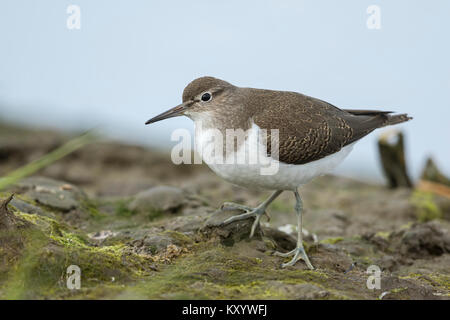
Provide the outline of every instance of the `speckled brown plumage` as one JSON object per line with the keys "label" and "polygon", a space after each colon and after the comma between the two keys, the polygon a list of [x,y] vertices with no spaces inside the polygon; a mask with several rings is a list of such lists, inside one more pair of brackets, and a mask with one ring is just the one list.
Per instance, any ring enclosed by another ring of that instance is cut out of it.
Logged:
{"label": "speckled brown plumage", "polygon": [[[324,101],[295,92],[278,91],[236,87],[225,81],[210,77],[204,77],[195,80],[188,85],[183,92],[183,101],[188,107],[187,116],[202,112],[208,112],[214,115],[208,125],[222,130],[229,129],[239,129],[247,130],[253,122],[262,129],[267,129],[269,134],[271,129],[279,129],[279,161],[290,164],[302,164],[323,158],[338,151],[343,147],[360,139],[377,128],[410,120],[406,114],[390,115],[391,112],[372,110],[346,110],[340,109]],[[213,97],[210,102],[202,102],[200,98],[204,92],[211,92]],[[269,143],[269,152],[272,147]]]}

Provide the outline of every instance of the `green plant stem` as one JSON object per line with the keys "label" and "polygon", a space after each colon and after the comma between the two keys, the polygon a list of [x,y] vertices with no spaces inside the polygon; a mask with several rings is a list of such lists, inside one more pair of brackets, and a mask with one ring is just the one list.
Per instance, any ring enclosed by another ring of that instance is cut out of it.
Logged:
{"label": "green plant stem", "polygon": [[4,189],[7,187],[16,183],[20,180],[28,176],[33,174],[41,169],[46,167],[69,154],[86,145],[93,142],[97,138],[92,131],[88,131],[88,132],[69,141],[60,147],[38,159],[33,161],[26,165],[13,171],[0,179],[0,190]]}

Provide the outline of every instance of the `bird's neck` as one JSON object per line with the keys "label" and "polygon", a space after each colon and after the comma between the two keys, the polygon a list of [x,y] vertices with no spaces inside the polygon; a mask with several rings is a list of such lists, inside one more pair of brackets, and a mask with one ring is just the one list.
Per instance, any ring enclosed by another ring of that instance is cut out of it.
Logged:
{"label": "bird's neck", "polygon": [[251,127],[252,119],[252,115],[244,110],[237,108],[231,110],[209,111],[205,111],[192,115],[191,118],[195,123],[196,127],[200,126],[204,129],[217,129],[224,133],[228,129],[239,130],[237,129],[247,130]]}

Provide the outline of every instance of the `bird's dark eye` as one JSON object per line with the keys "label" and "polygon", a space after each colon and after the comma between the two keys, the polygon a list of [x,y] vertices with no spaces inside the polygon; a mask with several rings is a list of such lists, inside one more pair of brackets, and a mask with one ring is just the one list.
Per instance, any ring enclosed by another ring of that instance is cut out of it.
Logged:
{"label": "bird's dark eye", "polygon": [[205,93],[201,96],[201,100],[205,102],[210,101],[212,97],[211,93],[207,92]]}

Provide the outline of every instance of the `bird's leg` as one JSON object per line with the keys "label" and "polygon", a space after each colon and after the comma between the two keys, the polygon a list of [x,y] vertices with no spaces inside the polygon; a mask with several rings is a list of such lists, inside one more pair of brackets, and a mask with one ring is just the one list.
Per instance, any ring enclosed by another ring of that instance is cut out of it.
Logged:
{"label": "bird's leg", "polygon": [[260,222],[261,216],[266,213],[266,209],[270,203],[274,201],[282,192],[282,189],[274,192],[271,196],[258,206],[254,208],[238,204],[232,203],[227,202],[222,205],[222,208],[226,207],[230,209],[237,209],[245,211],[245,213],[231,217],[224,221],[221,225],[228,224],[232,222],[246,219],[250,217],[255,217],[255,220],[253,224],[251,229],[250,238],[252,238],[256,229]]}
{"label": "bird's leg", "polygon": [[302,216],[303,206],[302,201],[297,189],[293,192],[296,198],[295,212],[296,210],[298,221],[298,233],[297,244],[297,248],[287,253],[274,252],[274,254],[278,256],[284,257],[288,257],[294,255],[294,256],[290,262],[282,264],[282,267],[292,266],[301,258],[304,260],[309,269],[314,269],[305,251],[303,246],[302,235]]}

